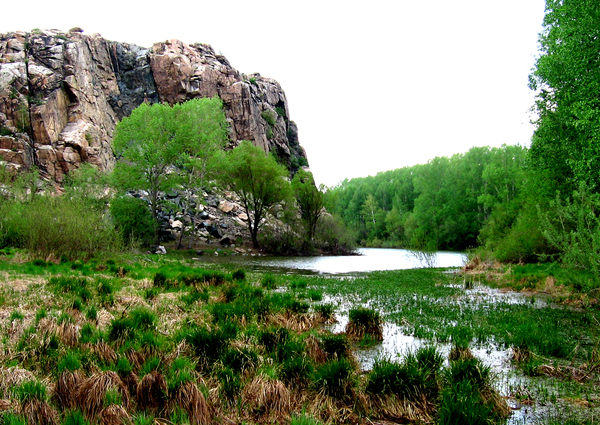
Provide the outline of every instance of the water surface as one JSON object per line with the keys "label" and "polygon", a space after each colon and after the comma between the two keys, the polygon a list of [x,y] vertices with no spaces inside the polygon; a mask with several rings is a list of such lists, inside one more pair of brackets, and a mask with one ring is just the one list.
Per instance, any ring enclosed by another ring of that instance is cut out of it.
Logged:
{"label": "water surface", "polygon": [[203,256],[198,261],[225,264],[235,264],[246,269],[299,274],[344,274],[375,271],[396,270],[427,267],[431,266],[438,267],[462,267],[466,260],[466,255],[462,253],[440,251],[428,256],[402,249],[374,248],[358,248],[359,255],[349,256],[314,256],[292,257],[258,256]]}

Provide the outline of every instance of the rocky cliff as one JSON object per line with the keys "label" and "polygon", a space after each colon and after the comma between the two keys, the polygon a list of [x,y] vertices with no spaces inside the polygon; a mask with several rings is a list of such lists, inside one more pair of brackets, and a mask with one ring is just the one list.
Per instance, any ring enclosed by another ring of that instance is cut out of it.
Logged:
{"label": "rocky cliff", "polygon": [[151,48],[105,40],[99,34],[85,35],[78,28],[65,33],[55,30],[0,34],[0,159],[16,168],[28,168],[35,165],[48,178],[61,182],[66,174],[83,162],[89,162],[104,170],[112,169],[115,161],[110,145],[116,124],[144,101],[176,103],[199,97],[219,96],[224,102],[226,116],[230,124],[230,141],[234,146],[242,140],[248,140],[281,158],[292,171],[307,163],[306,154],[299,144],[297,126],[289,118],[288,104],[283,90],[276,81],[256,74],[245,75],[231,67],[226,58],[215,53],[208,44],[188,44],[175,40],[157,43]]}

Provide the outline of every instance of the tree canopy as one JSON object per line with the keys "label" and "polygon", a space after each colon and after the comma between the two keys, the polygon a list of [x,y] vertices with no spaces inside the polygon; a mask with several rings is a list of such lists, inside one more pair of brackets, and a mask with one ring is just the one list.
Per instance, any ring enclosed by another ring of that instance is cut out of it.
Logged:
{"label": "tree canopy", "polygon": [[277,162],[273,157],[268,155],[260,148],[253,145],[248,141],[242,141],[239,146],[229,152],[227,164],[222,175],[222,183],[238,196],[248,217],[248,227],[254,248],[259,248],[258,234],[263,224],[263,220],[270,208],[283,201],[288,200],[291,193],[288,177],[288,170]]}
{"label": "tree canopy", "polygon": [[[216,151],[220,151],[226,141],[226,122],[222,107],[222,102],[217,98],[203,98],[189,101],[172,107],[166,104],[151,104],[144,103],[134,110],[130,116],[125,118],[117,125],[113,148],[118,161],[114,173],[114,180],[121,189],[148,190],[152,216],[156,222],[158,216],[159,192],[187,181],[191,188],[199,175],[200,186],[211,170],[210,160]],[[189,177],[183,180],[181,174],[172,168],[176,166],[187,168]]]}
{"label": "tree canopy", "polygon": [[585,182],[595,190],[600,189],[600,57],[600,4],[595,0],[547,0],[543,29],[539,38],[541,54],[530,77],[530,87],[537,92],[535,110],[538,114],[530,155],[533,165],[546,173],[546,182],[555,190],[570,192],[577,189],[580,182]]}

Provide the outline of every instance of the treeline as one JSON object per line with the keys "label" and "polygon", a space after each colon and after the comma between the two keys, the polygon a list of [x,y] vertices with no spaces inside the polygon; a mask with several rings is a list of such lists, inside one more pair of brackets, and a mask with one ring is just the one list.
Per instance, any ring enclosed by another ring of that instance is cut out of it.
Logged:
{"label": "treeline", "polygon": [[347,180],[326,193],[326,207],[339,214],[356,233],[361,244],[377,246],[397,246],[431,249],[464,249],[477,247],[481,255],[504,261],[524,262],[539,261],[556,261],[597,274],[600,270],[600,64],[600,9],[596,0],[546,0],[546,13],[539,38],[540,55],[530,76],[530,87],[536,94],[534,109],[537,115],[530,149],[509,145],[501,148],[473,148],[469,152],[448,158],[436,158],[425,164],[382,173],[374,177]]}
{"label": "treeline", "polygon": [[340,216],[343,220],[357,235],[357,240],[361,245],[378,247],[383,246],[407,247],[419,249],[435,249],[462,250],[475,247],[481,243],[482,234],[499,231],[497,224],[499,219],[507,221],[506,225],[513,221],[523,188],[527,149],[520,146],[504,146],[500,148],[476,147],[463,154],[458,154],[451,157],[437,157],[427,163],[380,173],[375,176],[346,180],[336,187],[328,189],[325,194],[325,203],[328,210]]}
{"label": "treeline", "polygon": [[[111,173],[104,173],[86,165],[70,173],[63,187],[57,188],[40,179],[36,170],[16,174],[0,164],[0,248],[8,247],[25,248],[33,255],[46,260],[66,260],[88,259],[100,253],[140,247],[156,247],[161,241],[159,232],[165,213],[180,220],[176,248],[195,247],[200,229],[204,227],[203,205],[207,204],[207,192],[233,192],[245,214],[246,228],[254,248],[279,254],[350,253],[353,249],[342,225],[328,214],[323,214],[323,196],[315,184],[311,173],[301,168],[290,180],[290,171],[273,156],[248,141],[242,141],[236,148],[227,150],[227,123],[220,98],[202,98],[171,106],[166,104],[142,104],[117,125],[113,148],[118,162]],[[175,193],[179,202],[170,202],[167,193]]]}

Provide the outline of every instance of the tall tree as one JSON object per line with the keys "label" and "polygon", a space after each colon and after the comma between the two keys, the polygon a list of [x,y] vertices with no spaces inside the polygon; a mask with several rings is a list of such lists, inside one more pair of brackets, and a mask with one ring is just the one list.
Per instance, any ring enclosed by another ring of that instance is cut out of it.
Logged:
{"label": "tall tree", "polygon": [[227,165],[222,176],[222,183],[238,196],[248,217],[248,227],[254,248],[259,248],[258,234],[270,208],[281,202],[289,199],[291,192],[287,169],[281,165],[272,157],[268,155],[260,148],[253,145],[248,141],[242,141],[239,146],[229,152]]}
{"label": "tall tree", "polygon": [[[183,174],[181,184],[184,190],[183,207],[190,214],[192,229],[195,228],[198,214],[202,204],[202,196],[198,196],[194,210],[192,195],[202,193],[204,187],[215,177],[224,156],[224,149],[228,141],[227,132],[227,122],[223,109],[222,101],[217,97],[212,98],[198,98],[174,106],[174,118],[177,122],[177,138],[181,140],[182,150],[180,163]],[[185,222],[181,230],[177,248],[182,248],[182,241],[185,230]],[[190,248],[192,243],[192,236],[189,240]]]}
{"label": "tall tree", "polygon": [[301,217],[305,224],[307,235],[307,240],[311,241],[315,234],[318,221],[323,211],[323,193],[317,187],[314,181],[313,175],[309,172],[299,168],[292,181],[292,188],[297,202],[299,206]]}
{"label": "tall tree", "polygon": [[600,187],[600,54],[600,3],[596,0],[546,0],[546,11],[539,39],[541,54],[530,77],[530,87],[537,92],[535,108],[538,117],[530,151],[530,155],[535,169],[542,169],[553,190],[560,190],[564,193],[570,193],[579,186],[579,182],[584,182],[597,191]]}
{"label": "tall tree", "polygon": [[[116,183],[123,189],[139,189],[148,191],[151,210],[154,221],[158,222],[159,198],[159,192],[169,188],[176,183],[176,174],[168,172],[170,167],[176,163],[182,152],[181,140],[177,136],[177,122],[173,118],[173,109],[168,105],[143,103],[117,125],[115,137],[113,141],[113,148],[118,161],[113,174]],[[158,243],[158,226],[154,241]]]}

